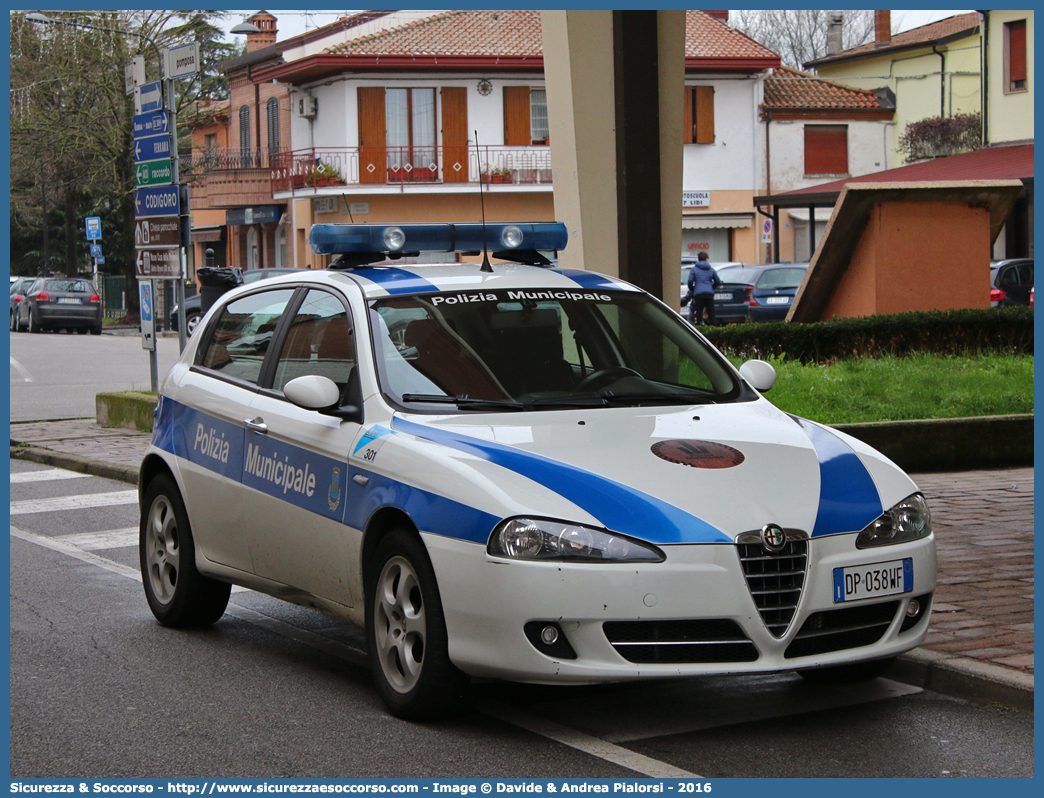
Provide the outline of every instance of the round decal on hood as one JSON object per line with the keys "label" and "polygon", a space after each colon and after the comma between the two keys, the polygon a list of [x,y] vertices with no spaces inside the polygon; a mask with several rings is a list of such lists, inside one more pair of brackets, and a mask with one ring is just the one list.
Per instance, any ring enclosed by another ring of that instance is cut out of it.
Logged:
{"label": "round decal on hood", "polygon": [[651,451],[657,456],[666,461],[693,467],[714,469],[734,467],[742,463],[745,457],[739,450],[719,443],[699,440],[685,440],[678,439],[659,441],[651,446]]}

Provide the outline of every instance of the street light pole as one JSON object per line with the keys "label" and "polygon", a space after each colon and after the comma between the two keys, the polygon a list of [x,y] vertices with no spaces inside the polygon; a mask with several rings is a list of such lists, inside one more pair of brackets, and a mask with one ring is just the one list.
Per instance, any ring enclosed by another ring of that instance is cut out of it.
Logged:
{"label": "street light pole", "polygon": [[[164,75],[165,69],[159,46],[152,38],[139,32],[103,27],[80,21],[70,21],[54,19],[38,12],[27,13],[24,19],[37,24],[61,25],[76,28],[82,28],[138,37],[151,45],[156,57],[160,78],[163,84],[163,91],[169,111],[169,128],[172,180],[174,187],[180,185],[176,114],[173,81]],[[176,282],[175,299],[178,309],[178,326],[179,352],[183,352],[187,344],[185,309],[185,285],[186,263],[184,247],[180,247],[180,276]]]}

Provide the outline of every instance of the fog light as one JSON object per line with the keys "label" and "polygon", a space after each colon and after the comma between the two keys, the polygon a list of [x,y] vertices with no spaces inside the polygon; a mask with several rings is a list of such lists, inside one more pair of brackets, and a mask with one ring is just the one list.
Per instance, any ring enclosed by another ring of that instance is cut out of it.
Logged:
{"label": "fog light", "polygon": [[906,612],[907,617],[917,617],[920,613],[920,602],[916,599],[912,599],[909,603]]}
{"label": "fog light", "polygon": [[550,646],[554,644],[558,639],[559,633],[556,627],[548,625],[541,630],[541,639],[544,644]]}
{"label": "fog light", "polygon": [[575,660],[577,656],[565,634],[557,622],[546,620],[533,620],[524,624],[524,633],[529,642],[542,654],[553,659],[562,660]]}

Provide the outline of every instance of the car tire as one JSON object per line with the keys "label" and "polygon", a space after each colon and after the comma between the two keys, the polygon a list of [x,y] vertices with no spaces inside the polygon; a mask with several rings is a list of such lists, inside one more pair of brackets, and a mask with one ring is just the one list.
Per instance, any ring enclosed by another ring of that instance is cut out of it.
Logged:
{"label": "car tire", "polygon": [[160,474],[153,479],[145,493],[142,505],[139,540],[139,559],[144,588],[149,607],[159,622],[167,627],[186,628],[209,626],[221,618],[229,600],[231,585],[201,575],[196,568],[194,543],[187,514],[178,488],[170,474]]}
{"label": "car tire", "polygon": [[11,313],[10,328],[11,332],[19,332],[20,330],[16,311],[12,311]]}
{"label": "car tire", "polygon": [[90,328],[90,333],[93,335],[102,335],[102,324],[100,323]]}
{"label": "car tire", "polygon": [[195,313],[186,317],[186,336],[191,337],[197,328],[202,317],[201,314]]}
{"label": "car tire", "polygon": [[35,321],[31,311],[28,314],[28,331],[33,334],[37,334],[43,331],[38,322]]}
{"label": "car tire", "polygon": [[882,676],[896,662],[896,657],[885,658],[850,664],[808,669],[798,671],[799,675],[812,683],[821,684],[844,684],[868,681]]}
{"label": "car tire", "polygon": [[414,720],[440,718],[460,714],[470,706],[470,680],[449,660],[446,624],[433,568],[422,541],[412,530],[401,528],[392,531],[379,543],[367,573],[366,635],[371,668],[379,692],[390,712],[397,717]]}

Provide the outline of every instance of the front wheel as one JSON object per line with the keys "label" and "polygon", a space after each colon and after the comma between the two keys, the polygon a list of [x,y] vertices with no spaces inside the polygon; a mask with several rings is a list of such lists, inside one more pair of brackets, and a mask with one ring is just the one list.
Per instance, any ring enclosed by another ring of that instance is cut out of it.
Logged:
{"label": "front wheel", "polygon": [[448,654],[448,638],[444,615],[433,569],[423,544],[417,535],[406,529],[397,529],[388,534],[379,544],[368,570],[366,631],[371,668],[380,694],[392,714],[405,719],[429,719],[457,714],[468,706],[470,690],[469,679],[451,663]]}
{"label": "front wheel", "polygon": [[201,319],[201,314],[195,313],[186,317],[186,333],[187,337],[191,337],[198,326]]}
{"label": "front wheel", "polygon": [[153,614],[163,625],[173,627],[200,627],[212,624],[222,617],[230,595],[231,585],[201,575],[196,569],[194,544],[188,519],[180,493],[172,477],[162,473],[149,484],[142,505],[139,541],[140,565],[146,597]]}
{"label": "front wheel", "polygon": [[799,675],[812,683],[821,684],[846,684],[867,681],[880,677],[895,663],[896,657],[887,658],[849,664],[802,670],[798,671]]}

